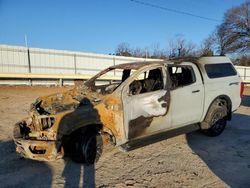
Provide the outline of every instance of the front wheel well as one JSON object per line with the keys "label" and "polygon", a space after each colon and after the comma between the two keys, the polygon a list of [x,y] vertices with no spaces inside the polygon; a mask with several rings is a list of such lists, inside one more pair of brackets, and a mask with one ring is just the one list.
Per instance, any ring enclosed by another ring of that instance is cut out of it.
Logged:
{"label": "front wheel well", "polygon": [[93,133],[99,133],[102,128],[102,125],[96,124],[89,124],[91,125],[84,126],[72,131],[70,134],[66,134],[62,136],[61,141],[61,149],[62,147],[64,151],[64,155],[67,156],[71,151],[71,147],[72,141],[80,135],[89,134],[86,132]]}
{"label": "front wheel well", "polygon": [[65,157],[69,155],[67,154],[71,152],[71,144],[75,137],[76,138],[80,136],[78,135],[91,134],[100,134],[104,142],[104,144],[111,143],[112,145],[116,145],[116,139],[114,135],[111,130],[105,127],[101,124],[92,124],[81,127],[73,131],[69,134],[65,135],[62,136],[61,141],[61,145],[59,150],[63,149]]}
{"label": "front wheel well", "polygon": [[65,157],[69,157],[74,161],[80,163],[92,164],[98,160],[102,152],[103,144],[103,139],[101,138],[102,126],[103,125],[92,125],[85,126],[77,129],[72,132],[71,134],[63,136],[61,142],[61,148],[63,152]]}

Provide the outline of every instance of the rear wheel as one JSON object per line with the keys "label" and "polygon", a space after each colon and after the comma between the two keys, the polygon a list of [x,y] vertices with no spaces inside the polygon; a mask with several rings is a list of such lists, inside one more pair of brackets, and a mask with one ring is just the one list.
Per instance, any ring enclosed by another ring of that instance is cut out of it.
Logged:
{"label": "rear wheel", "polygon": [[211,107],[204,121],[208,127],[207,129],[202,130],[204,134],[205,134],[212,137],[220,135],[224,130],[226,126],[227,122],[227,107],[225,102],[223,101],[216,101]]}

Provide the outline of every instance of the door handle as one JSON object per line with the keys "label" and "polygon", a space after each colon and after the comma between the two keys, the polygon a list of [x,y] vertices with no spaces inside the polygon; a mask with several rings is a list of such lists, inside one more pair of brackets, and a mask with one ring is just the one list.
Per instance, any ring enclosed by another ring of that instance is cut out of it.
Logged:
{"label": "door handle", "polygon": [[240,83],[238,82],[232,82],[228,84],[230,85],[228,86],[234,85],[238,85]]}
{"label": "door handle", "polygon": [[201,91],[199,90],[196,90],[192,91],[192,93],[196,93]]}

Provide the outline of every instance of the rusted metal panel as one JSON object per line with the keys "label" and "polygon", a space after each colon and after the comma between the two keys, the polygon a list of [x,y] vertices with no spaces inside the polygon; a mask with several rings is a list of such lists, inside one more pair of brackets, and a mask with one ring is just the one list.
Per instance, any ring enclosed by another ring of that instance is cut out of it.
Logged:
{"label": "rusted metal panel", "polygon": [[[123,122],[121,103],[118,95],[104,95],[93,92],[87,87],[83,85],[75,88],[66,92],[38,98],[31,106],[30,113],[30,117],[16,124],[16,132],[19,127],[19,133],[14,134],[14,137],[17,144],[17,152],[21,153],[24,157],[41,160],[40,158],[46,160],[55,159],[57,155],[55,151],[59,151],[63,135],[68,135],[80,128],[89,125],[102,125],[103,132],[113,135],[117,140],[124,134],[120,122]],[[36,157],[30,150],[31,147],[36,148],[41,148],[44,152],[38,153]],[[49,142],[53,142],[53,144],[48,144]],[[37,142],[33,141],[30,139],[38,141]]]}
{"label": "rusted metal panel", "polygon": [[[112,139],[113,144],[119,145],[124,143],[129,139],[147,133],[146,127],[153,125],[154,117],[166,116],[169,106],[169,93],[166,86],[153,94],[149,94],[148,97],[139,97],[137,101],[132,102],[133,110],[131,109],[129,128],[130,130],[129,137],[126,136],[125,124],[124,118],[128,118],[124,114],[124,101],[122,101],[122,94],[124,85],[127,84],[127,80],[135,78],[128,78],[122,83],[118,84],[114,83],[114,92],[107,91],[100,86],[95,86],[95,81],[100,76],[114,68],[112,67],[103,71],[82,85],[78,85],[73,89],[64,92],[38,98],[31,106],[29,118],[20,122],[15,125],[14,137],[18,152],[25,157],[33,159],[44,160],[51,160],[63,156],[62,141],[64,135],[69,135],[73,132],[79,129],[87,126],[98,127],[98,131],[105,137],[108,133]],[[160,67],[164,68],[163,63],[155,62],[150,64],[146,63],[138,64],[139,63],[120,65],[115,67],[126,69],[136,69],[140,70],[144,68],[153,67]],[[165,74],[164,79],[168,79]]]}

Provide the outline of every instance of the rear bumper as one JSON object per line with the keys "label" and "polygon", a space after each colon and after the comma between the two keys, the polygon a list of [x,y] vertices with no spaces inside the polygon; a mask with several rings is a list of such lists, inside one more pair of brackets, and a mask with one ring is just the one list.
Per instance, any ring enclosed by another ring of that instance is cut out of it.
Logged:
{"label": "rear bumper", "polygon": [[19,139],[14,139],[14,141],[16,145],[16,151],[23,157],[35,160],[46,161],[51,161],[62,157],[63,156],[61,152],[59,154],[58,149],[56,142],[57,141],[45,141],[29,140],[18,138]]}

